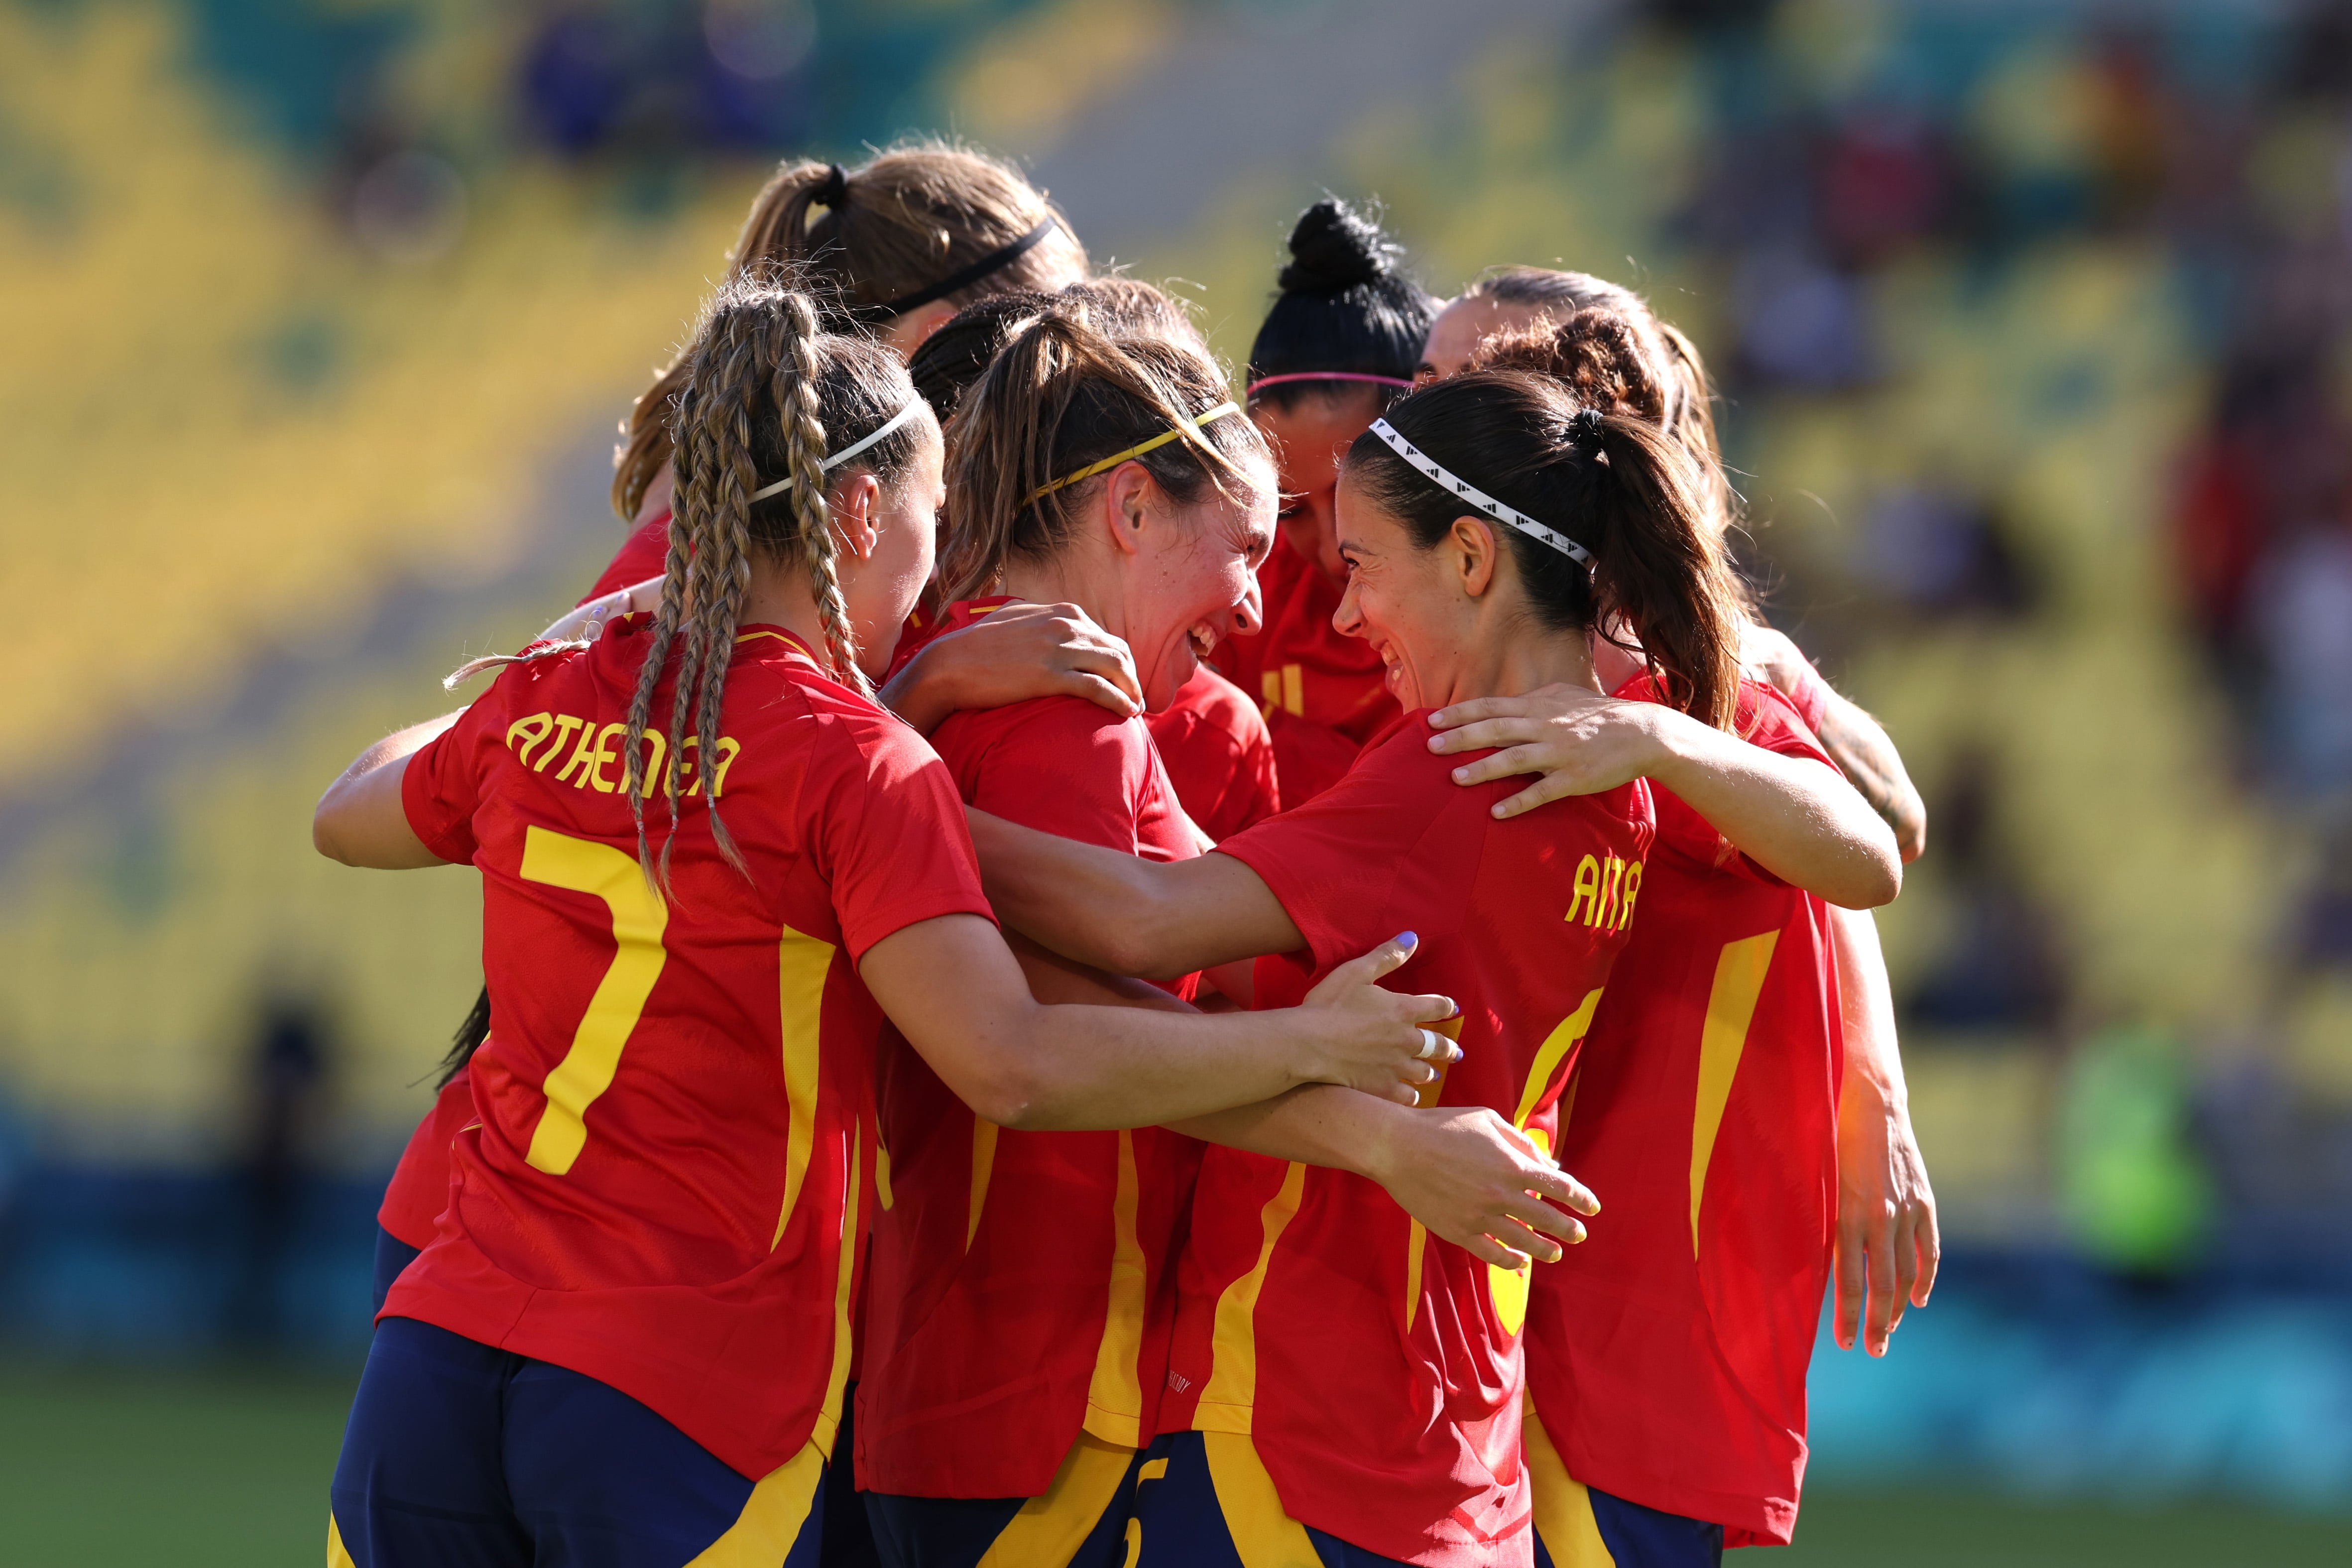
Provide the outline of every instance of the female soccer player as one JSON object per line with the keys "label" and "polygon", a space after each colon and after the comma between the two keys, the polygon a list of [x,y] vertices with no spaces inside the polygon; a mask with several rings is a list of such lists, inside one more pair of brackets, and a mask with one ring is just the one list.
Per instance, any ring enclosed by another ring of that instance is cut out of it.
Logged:
{"label": "female soccer player", "polygon": [[[1734,519],[1737,499],[1723,473],[1713,417],[1713,391],[1700,353],[1685,333],[1654,315],[1645,300],[1632,290],[1590,274],[1519,266],[1492,268],[1436,313],[1415,374],[1421,384],[1462,371],[1483,343],[1502,334],[1559,326],[1580,310],[1596,307],[1624,321],[1659,368],[1655,388],[1664,426],[1701,463],[1727,525]],[[1742,662],[1785,693],[1838,766],[1894,828],[1906,864],[1925,849],[1926,810],[1892,741],[1870,715],[1823,682],[1793,642],[1751,613],[1743,630]]]}
{"label": "female soccer player", "polygon": [[[964,1105],[922,1061],[886,1047],[878,1110],[896,1201],[877,1219],[868,1340],[859,1396],[859,1477],[886,1561],[901,1564],[975,1564],[984,1556],[1057,1565],[1099,1528],[1107,1550],[1121,1544],[1124,1511],[1113,1513],[1133,1455],[1153,1434],[1173,1304],[1171,1269],[1200,1146],[1162,1128],[1093,1133],[1005,1131]],[[1197,652],[1234,628],[1255,629],[1255,569],[1272,544],[1276,482],[1262,437],[1229,399],[1217,366],[1189,342],[1103,333],[1086,300],[1061,300],[1019,328],[961,401],[954,423],[941,577],[950,602],[940,626],[950,630],[1021,602],[1067,601],[1130,646],[1147,709],[1163,710],[1193,673]],[[1161,861],[1192,858],[1199,847],[1145,724],[1075,697],[1050,697],[949,718],[932,738],[966,805],[1071,838]]]}
{"label": "female soccer player", "polygon": [[[1620,616],[1635,626],[1678,707],[1672,750],[1646,760],[1654,775],[1738,825],[1769,867],[1837,880],[1856,902],[1890,897],[1897,868],[1884,827],[1843,784],[1722,733],[1733,716],[1739,599],[1691,464],[1647,422],[1580,409],[1549,379],[1500,373],[1460,378],[1406,398],[1350,447],[1337,483],[1337,546],[1350,575],[1337,623],[1378,651],[1406,719],[1377,740],[1335,788],[1189,861],[1159,866],[973,817],[991,897],[1002,918],[1064,955],[1118,972],[1169,975],[1254,954],[1294,954],[1258,965],[1260,1004],[1328,969],[1360,929],[1406,919],[1422,933],[1421,958],[1462,1003],[1461,1058],[1447,1072],[1438,1104],[1485,1107],[1549,1147],[1560,1091],[1643,894],[1653,823],[1647,782],[1633,779],[1549,818],[1497,818],[1499,790],[1461,791],[1423,740],[1429,707],[1564,683],[1592,689],[1591,626]],[[1520,1331],[1530,1259],[1561,1250],[1522,1224],[1500,1224],[1463,1245],[1434,1239],[1384,1194],[1354,1176],[1212,1149],[1194,1202],[1160,1439],[1139,1474],[1139,1563],[1411,1561],[1444,1568],[1528,1560],[1528,1491],[1519,1466]]]}
{"label": "female soccer player", "polygon": [[[1530,1408],[1525,1434],[1539,1560],[1563,1568],[1714,1563],[1724,1546],[1789,1542],[1803,1466],[1804,1380],[1839,1223],[1841,1079],[1893,1050],[1880,1003],[1887,989],[1868,915],[1829,907],[1804,886],[1769,874],[1663,786],[1643,909],[1589,1035],[1560,1130],[1560,1157],[1610,1195],[1610,1218],[1587,1246],[1535,1281],[1526,1338]],[[1462,704],[1432,716],[1433,723],[1462,726],[1431,742],[1441,752],[1520,742],[1456,771],[1468,786],[1536,770],[1550,775],[1497,811],[1623,780],[1666,714],[1654,684],[1621,637],[1594,637],[1596,674],[1620,702],[1564,687],[1518,699]],[[1549,325],[1505,331],[1470,352],[1471,367],[1517,367],[1553,376],[1580,399],[1674,429],[1675,376],[1645,317],[1586,306]],[[1736,733],[1782,756],[1829,762],[1779,691],[1744,679]],[[1872,1349],[1884,1349],[1885,1311],[1914,1281],[1887,1245],[1874,1255]],[[1892,1111],[1921,1198],[1926,1187],[1900,1108],[1898,1060]],[[1934,1249],[1931,1199],[1923,1233],[1906,1265]],[[1857,1079],[1849,1091],[1858,1118],[1874,1087]],[[1684,442],[1695,459],[1712,461],[1712,446]],[[1841,1280],[1841,1338],[1853,1321]]]}
{"label": "female soccer player", "polygon": [[[803,160],[784,165],[756,197],[730,257],[730,277],[792,266],[904,356],[965,303],[998,293],[1057,289],[1086,276],[1087,255],[1058,211],[1012,166],[968,147],[927,140],[883,152],[854,170]],[[1060,610],[1043,607],[964,639],[943,640],[899,684],[908,705],[925,705],[935,721],[957,705],[980,706],[1046,689],[1088,690],[1106,702],[1133,700],[1121,682],[1123,650]],[[430,1242],[447,1194],[449,1142],[473,1113],[464,1067],[489,1025],[487,986],[451,1049],[436,1100],[405,1148],[379,1212],[374,1293],[378,1307],[405,1263]],[[638,400],[625,426],[613,488],[614,508],[635,527],[583,604],[604,600],[601,621],[634,585],[660,580],[670,547],[668,411],[686,374],[682,354]]]}
{"label": "female soccer player", "polygon": [[[1168,704],[1144,716],[1185,813],[1213,839],[1221,839],[1274,814],[1281,805],[1272,736],[1256,705],[1211,666],[1201,662]],[[1056,296],[1027,294],[998,296],[966,308],[927,340],[908,363],[917,385],[944,422],[1017,329],[1055,305],[1081,308],[1097,326],[1116,336],[1159,337],[1208,353],[1184,311],[1161,290],[1131,279],[1113,278],[1072,284]],[[941,682],[929,679],[919,659],[886,689],[886,701],[927,731],[935,725]],[[1080,616],[1063,636],[1071,650],[1092,635],[1092,624]],[[1135,710],[1106,700],[1115,695],[1107,683],[1087,694],[1120,714]],[[962,706],[992,706],[971,700],[966,672]]]}
{"label": "female soccer player", "polygon": [[1285,505],[1280,521],[1282,542],[1260,574],[1265,620],[1262,634],[1237,637],[1216,652],[1218,664],[1247,695],[1261,700],[1274,739],[1281,800],[1296,806],[1336,783],[1365,742],[1397,715],[1378,657],[1369,646],[1332,629],[1347,576],[1333,539],[1333,500],[1339,453],[1409,387],[1436,303],[1398,268],[1398,251],[1373,224],[1335,199],[1325,199],[1303,213],[1289,239],[1292,260],[1278,274],[1281,291],[1253,342],[1247,376],[1248,412],[1275,447]]}
{"label": "female soccer player", "polygon": [[988,916],[950,781],[934,755],[864,692],[929,568],[941,467],[938,429],[897,361],[865,339],[824,334],[809,298],[740,280],[721,289],[688,355],[677,408],[677,531],[658,614],[617,624],[591,644],[530,647],[474,706],[371,747],[321,800],[313,833],[326,854],[385,868],[469,860],[485,873],[485,955],[500,1018],[471,1065],[479,1123],[458,1136],[451,1202],[434,1241],[394,1285],[356,1399],[336,1478],[330,1563],[814,1563],[823,1510],[814,1503],[839,1421],[867,1186],[878,1176],[871,1113],[872,1046],[886,1019],[991,1122],[1018,1128],[1140,1125],[1268,1098],[1307,1080],[1345,1082],[1409,1100],[1444,999],[1393,996],[1368,984],[1398,945],[1295,1011],[1220,1018],[1037,1003]]}

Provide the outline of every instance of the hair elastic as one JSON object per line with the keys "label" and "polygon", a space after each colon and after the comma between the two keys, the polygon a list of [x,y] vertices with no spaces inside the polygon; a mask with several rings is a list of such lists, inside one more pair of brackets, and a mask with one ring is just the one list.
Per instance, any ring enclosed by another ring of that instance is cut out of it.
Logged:
{"label": "hair elastic", "polygon": [[1473,506],[1591,568],[1594,559],[1585,548],[1559,531],[1519,512],[1457,478],[1418,449],[1383,418],[1372,422],[1370,430],[1404,459],[1440,486],[1463,498]]}
{"label": "hair elastic", "polygon": [[1236,403],[1227,400],[1160,434],[1039,488],[1028,496],[1023,505],[1032,504],[1048,494],[1086,479],[1179,439],[1187,426],[1197,430],[1223,416],[1240,414],[1242,410]]}
{"label": "hair elastic", "polygon": [[1361,373],[1328,371],[1289,373],[1264,377],[1248,384],[1244,395],[1245,398],[1255,398],[1263,388],[1280,384],[1309,381],[1333,381],[1360,383],[1411,389],[1416,384],[1412,379]]}
{"label": "hair elastic", "polygon": [[[873,447],[904,426],[927,405],[920,397],[911,400],[895,415],[868,435],[838,452],[825,457],[820,464],[821,470],[829,471],[847,462]],[[789,477],[754,491],[750,500],[755,502],[778,493],[789,487],[793,481]]]}
{"label": "hair elastic", "polygon": [[1059,219],[1050,214],[1024,236],[928,287],[908,293],[889,301],[859,308],[857,313],[877,321],[886,321],[942,298],[994,273],[1036,246],[1059,226]]}
{"label": "hair elastic", "polygon": [[848,198],[845,171],[837,163],[828,164],[826,177],[812,194],[811,200],[816,204],[836,212],[846,205]]}

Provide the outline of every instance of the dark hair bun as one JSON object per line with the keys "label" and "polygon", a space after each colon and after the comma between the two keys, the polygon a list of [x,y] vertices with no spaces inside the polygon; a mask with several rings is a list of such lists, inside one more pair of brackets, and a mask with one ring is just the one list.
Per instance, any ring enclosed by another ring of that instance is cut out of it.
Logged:
{"label": "dark hair bun", "polygon": [[1333,294],[1381,279],[1392,271],[1401,248],[1388,242],[1378,226],[1335,197],[1327,197],[1304,211],[1294,228],[1287,246],[1294,259],[1278,273],[1277,285],[1287,293]]}

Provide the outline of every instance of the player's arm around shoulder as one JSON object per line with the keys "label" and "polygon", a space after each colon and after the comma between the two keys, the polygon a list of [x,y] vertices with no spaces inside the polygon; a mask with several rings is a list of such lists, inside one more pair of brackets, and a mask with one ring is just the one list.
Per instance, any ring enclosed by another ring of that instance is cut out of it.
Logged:
{"label": "player's arm around shoulder", "polygon": [[1123,1128],[1176,1121],[1277,1096],[1306,1082],[1337,1083],[1407,1103],[1436,1075],[1435,1063],[1455,1047],[1421,1025],[1453,1016],[1451,999],[1388,991],[1374,983],[1410,957],[1412,943],[1393,941],[1336,971],[1297,1008],[1213,1017],[1132,1005],[1044,1005],[995,928],[982,917],[961,913],[910,923],[872,944],[859,960],[859,974],[891,1021],[955,1093],[979,1115],[1000,1125],[1028,1131]]}
{"label": "player's arm around shoulder", "polygon": [[320,854],[352,867],[394,869],[424,868],[449,863],[426,846],[411,823],[404,799],[404,784],[411,759],[428,743],[452,728],[463,715],[462,710],[402,730],[368,748],[328,788],[314,811],[313,843]]}
{"label": "player's arm around shoulder", "polygon": [[1453,772],[1455,782],[1467,785],[1533,773],[1538,780],[1494,809],[1498,816],[1511,816],[1562,796],[1599,793],[1644,776],[1671,790],[1755,862],[1783,880],[1842,907],[1867,910],[1890,901],[1900,892],[1902,866],[1892,829],[1831,765],[1779,754],[1657,703],[1614,699],[1583,688],[1553,685],[1519,697],[1478,699],[1432,712],[1430,750],[1443,753],[1496,749]]}

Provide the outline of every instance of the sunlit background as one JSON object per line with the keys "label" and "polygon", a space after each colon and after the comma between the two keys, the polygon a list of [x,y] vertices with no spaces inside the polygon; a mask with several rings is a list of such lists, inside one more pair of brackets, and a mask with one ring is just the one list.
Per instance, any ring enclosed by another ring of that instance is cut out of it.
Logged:
{"label": "sunlit background", "polygon": [[1568,265],[1635,285],[1696,339],[1716,368],[1772,615],[1895,734],[1932,807],[1931,847],[1883,921],[1916,1117],[1949,1243],[1945,1284],[1877,1363],[1822,1344],[1813,1363],[1813,1469],[1792,1563],[2352,1562],[2352,5],[2267,0],[737,0],[470,5],[453,0],[0,1],[0,557],[19,679],[0,760],[0,1550],[8,1563],[316,1562],[340,1422],[365,1342],[373,1204],[479,976],[475,879],[351,873],[310,852],[310,805],[358,748],[443,700],[435,678],[471,654],[517,643],[579,594],[622,538],[604,499],[614,423],[678,339],[764,172],[785,152],[842,158],[909,132],[950,131],[1024,160],[1102,261],[1179,288],[1229,359],[1246,352],[1292,216],[1323,191],[1378,201],[1437,292],[1498,261]]}

